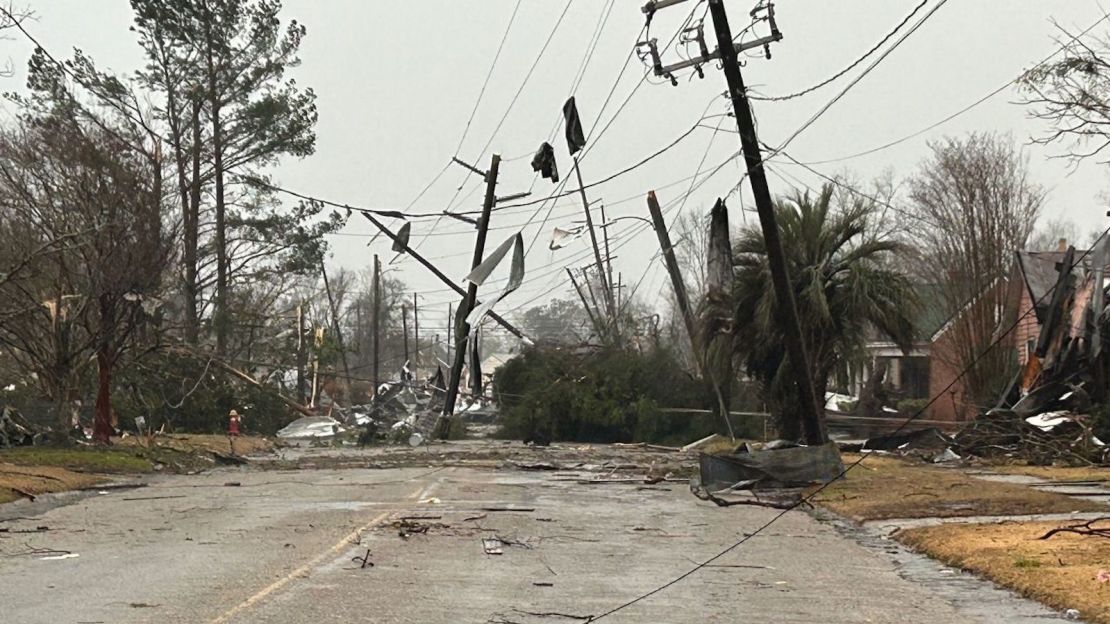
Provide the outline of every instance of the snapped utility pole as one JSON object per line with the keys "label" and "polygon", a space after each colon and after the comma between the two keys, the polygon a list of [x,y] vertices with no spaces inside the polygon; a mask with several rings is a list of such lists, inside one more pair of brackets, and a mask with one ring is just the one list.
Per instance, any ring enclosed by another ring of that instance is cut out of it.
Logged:
{"label": "snapped utility pole", "polygon": [[[436,427],[436,437],[446,439],[449,429],[449,420],[452,416],[457,398],[467,351],[467,343],[470,333],[470,327],[464,320],[474,307],[477,297],[478,284],[470,281],[458,315],[461,320],[455,338],[455,353],[443,411]],[[500,163],[500,155],[494,154],[488,171],[480,173],[485,177],[486,187],[481,218],[480,217],[471,266],[472,271],[482,263],[492,209],[497,199],[495,192]],[[471,370],[473,376],[479,371]]]}
{"label": "snapped utility pole", "polygon": [[333,329],[336,335],[337,345],[339,349],[344,370],[345,377],[343,386],[347,389],[346,401],[351,402],[350,381],[350,369],[348,364],[348,360],[340,325],[338,312],[330,286],[330,283],[326,272],[326,268],[322,261],[321,266],[321,271],[331,314]]}

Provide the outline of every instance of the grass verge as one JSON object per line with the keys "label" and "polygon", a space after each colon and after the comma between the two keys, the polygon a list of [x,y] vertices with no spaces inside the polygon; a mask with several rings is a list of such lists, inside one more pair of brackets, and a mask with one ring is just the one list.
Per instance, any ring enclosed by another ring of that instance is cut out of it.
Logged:
{"label": "grass verge", "polygon": [[0,451],[0,461],[21,466],[50,467],[59,467],[78,472],[84,472],[114,474],[132,474],[149,472],[154,468],[150,460],[136,456],[132,451],[87,447],[17,447]]}
{"label": "grass verge", "polygon": [[47,493],[69,490],[93,485],[103,480],[104,477],[77,472],[54,466],[25,466],[0,462],[0,504],[31,496],[36,496]]}
{"label": "grass verge", "polygon": [[1095,624],[1110,624],[1110,583],[1097,581],[1099,570],[1110,569],[1110,539],[1064,534],[1058,534],[1047,540],[1036,539],[1047,531],[1067,523],[1053,522],[1019,523],[1008,522],[991,524],[951,524],[901,531],[896,534],[897,539],[918,551],[947,564],[971,571],[1059,610],[1077,609],[1084,620]]}
{"label": "grass verge", "polygon": [[[1108,510],[1106,506],[1094,502],[1036,490],[1025,486],[994,482],[974,478],[956,469],[917,464],[889,456],[872,456],[850,471],[844,479],[833,484],[815,498],[814,503],[857,522],[895,518],[960,517],[983,515],[1013,515]],[[845,465],[859,457],[845,454]]]}

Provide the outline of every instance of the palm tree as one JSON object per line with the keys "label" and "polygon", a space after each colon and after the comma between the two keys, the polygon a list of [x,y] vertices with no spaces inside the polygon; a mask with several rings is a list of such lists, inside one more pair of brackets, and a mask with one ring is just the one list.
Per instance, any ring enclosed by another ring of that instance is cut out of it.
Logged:
{"label": "palm tree", "polygon": [[[800,193],[777,201],[775,209],[802,328],[805,345],[817,397],[822,401],[830,377],[840,365],[862,360],[865,340],[871,331],[885,335],[906,353],[913,339],[913,311],[917,303],[908,277],[890,267],[895,255],[906,250],[900,243],[877,232],[880,216],[873,202],[855,199],[834,207],[833,185],[825,185],[816,196]],[[801,438],[797,393],[784,345],[784,333],[771,282],[763,238],[758,228],[743,229],[734,247],[734,351],[742,360],[748,373],[763,385],[782,438],[793,439]]]}

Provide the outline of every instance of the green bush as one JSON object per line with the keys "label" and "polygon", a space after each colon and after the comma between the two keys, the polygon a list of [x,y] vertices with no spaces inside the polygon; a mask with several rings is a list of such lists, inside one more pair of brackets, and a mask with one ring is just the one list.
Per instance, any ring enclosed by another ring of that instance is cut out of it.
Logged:
{"label": "green bush", "polygon": [[922,398],[923,399],[903,399],[897,402],[896,407],[900,416],[906,418],[915,416],[925,409],[930,400]]}
{"label": "green bush", "polygon": [[[495,395],[500,401],[502,417],[502,437],[541,441],[623,442],[638,441],[665,444],[685,443],[715,432],[727,433],[727,426],[710,415],[666,412],[660,408],[674,407],[707,409],[709,395],[703,382],[687,374],[668,350],[658,349],[645,353],[614,349],[604,349],[583,353],[564,349],[535,347],[512,359],[497,370],[493,379]],[[743,423],[746,427],[736,435],[758,435],[763,423]]]}

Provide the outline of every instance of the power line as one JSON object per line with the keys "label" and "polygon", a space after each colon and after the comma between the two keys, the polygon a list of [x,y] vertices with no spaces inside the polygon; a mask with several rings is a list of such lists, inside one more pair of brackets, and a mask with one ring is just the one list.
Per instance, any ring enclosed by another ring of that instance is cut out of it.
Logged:
{"label": "power line", "polygon": [[[778,513],[753,531],[744,535],[741,539],[677,577],[651,590],[594,617],[590,621],[595,622],[669,588],[696,573],[761,533],[791,511],[809,502],[833,483],[841,479],[850,471],[861,464],[869,455],[864,454],[847,466],[833,479],[822,485],[812,492]],[[900,426],[890,435],[896,435],[924,413],[929,407],[939,400],[982,360],[987,354],[1001,343],[1030,314],[1055,290],[1055,285],[1023,313],[1003,332],[989,344],[986,348],[938,393],[933,396],[923,407],[902,422]],[[1069,272],[1081,263],[1094,247],[1094,243],[1068,268]],[[1110,231],[1108,227],[1099,238],[1104,238]]]}
{"label": "power line", "polygon": [[768,96],[748,95],[749,99],[763,101],[785,101],[801,97],[819,89],[835,81],[852,70],[882,47],[914,17],[929,1],[923,0],[875,45],[845,68],[821,82],[803,90],[782,96]]}
{"label": "power line", "polygon": [[940,1],[890,47],[881,54],[866,68],[835,96],[819,109],[776,149],[780,150],[785,149],[794,139],[814,123],[849,91],[901,45],[906,39],[914,33],[941,8],[946,4],[949,0],[938,0]]}
{"label": "power line", "polygon": [[[890,148],[926,133],[964,114],[997,95],[1011,86],[1021,78],[1021,73],[1013,79],[1009,80],[976,100],[953,113],[926,127],[881,145],[856,153],[840,157],[806,162],[805,164],[816,165],[840,162],[872,154]],[[1091,31],[1099,24],[1110,18],[1110,14],[1103,14],[1100,18],[1070,40],[1074,41]],[[1059,46],[1027,71],[1035,69],[1043,65],[1067,48],[1064,46]]]}
{"label": "power line", "polygon": [[512,13],[507,24],[488,71],[483,82],[461,137],[453,155],[457,157],[463,145],[487,88],[501,55],[513,24],[521,6],[522,0],[517,0]]}

